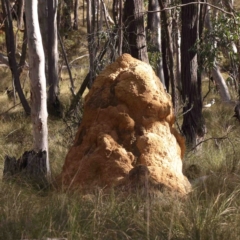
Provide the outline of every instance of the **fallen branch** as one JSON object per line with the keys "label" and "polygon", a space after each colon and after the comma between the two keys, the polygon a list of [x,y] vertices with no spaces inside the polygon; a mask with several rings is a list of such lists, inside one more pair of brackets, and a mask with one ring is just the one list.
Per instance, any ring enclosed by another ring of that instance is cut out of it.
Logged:
{"label": "fallen branch", "polygon": [[74,62],[85,57],[89,56],[89,54],[85,54],[85,55],[78,57],[70,62],[69,65],[70,65]]}
{"label": "fallen branch", "polygon": [[227,134],[226,136],[220,137],[212,137],[201,141],[193,147],[190,151],[193,151],[195,149],[201,144],[210,140],[219,140],[228,139],[228,138]]}

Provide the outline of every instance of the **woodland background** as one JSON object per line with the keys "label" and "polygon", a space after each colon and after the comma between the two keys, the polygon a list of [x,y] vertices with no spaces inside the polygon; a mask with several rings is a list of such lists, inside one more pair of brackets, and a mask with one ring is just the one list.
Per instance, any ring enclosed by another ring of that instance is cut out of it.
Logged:
{"label": "woodland background", "polygon": [[[184,172],[194,186],[193,192],[185,199],[165,199],[150,201],[149,197],[136,196],[122,197],[120,193],[105,194],[99,189],[94,193],[87,195],[57,191],[52,187],[33,184],[20,176],[11,181],[0,182],[0,239],[43,239],[47,237],[60,237],[70,239],[238,239],[240,235],[238,226],[240,221],[239,203],[239,133],[240,129],[238,120],[233,118],[234,108],[239,99],[239,51],[240,47],[239,34],[240,6],[237,1],[175,1],[144,1],[140,0],[122,1],[80,1],[49,1],[39,0],[38,11],[46,62],[45,74],[47,82],[48,102],[48,140],[51,175],[56,176],[60,171],[67,152],[73,141],[83,113],[82,97],[86,94],[97,74],[122,53],[127,52],[139,59],[150,63],[172,97],[175,108],[178,129],[186,136],[188,150],[184,158]],[[0,175],[2,179],[5,155],[20,157],[24,152],[32,149],[34,140],[29,108],[24,103],[30,104],[29,56],[27,51],[23,8],[21,8],[22,1],[1,0],[0,69],[0,110],[1,133],[0,138]],[[53,22],[52,15],[45,11],[51,9],[49,2],[57,9],[57,24],[52,30],[48,21]],[[54,42],[43,39],[52,33],[58,41],[56,51],[52,53]],[[11,11],[4,15],[4,6]],[[206,107],[214,98],[215,104]]]}

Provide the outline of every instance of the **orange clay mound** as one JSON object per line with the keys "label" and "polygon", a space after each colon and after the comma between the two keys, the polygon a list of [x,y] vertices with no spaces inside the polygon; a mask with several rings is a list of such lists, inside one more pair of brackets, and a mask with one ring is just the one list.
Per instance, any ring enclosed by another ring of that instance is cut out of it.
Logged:
{"label": "orange clay mound", "polygon": [[149,186],[153,186],[163,191],[165,189],[179,193],[184,195],[190,191],[191,187],[189,182],[182,172],[182,159],[185,149],[185,142],[181,135],[173,128],[174,118],[172,104],[170,95],[166,93],[159,79],[155,74],[150,65],[133,58],[129,54],[125,54],[118,58],[116,62],[110,65],[96,78],[92,87],[85,99],[83,119],[76,135],[74,144],[70,149],[66,157],[65,162],[60,177],[62,184],[66,187],[74,189],[87,190],[97,186],[102,188],[117,187],[128,189],[135,185],[141,185],[147,181]]}

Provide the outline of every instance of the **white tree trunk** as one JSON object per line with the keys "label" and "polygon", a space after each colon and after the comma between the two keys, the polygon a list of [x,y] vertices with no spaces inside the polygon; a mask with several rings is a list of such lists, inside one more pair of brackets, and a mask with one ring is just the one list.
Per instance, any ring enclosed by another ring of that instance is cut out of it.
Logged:
{"label": "white tree trunk", "polygon": [[[48,45],[48,7],[47,9],[48,4],[47,0],[38,0],[38,17],[40,29],[41,34],[42,38],[42,42],[45,55],[45,69],[46,79],[48,82],[48,51],[47,53]],[[28,0],[24,0],[26,1]]]}
{"label": "white tree trunk", "polygon": [[25,6],[26,21],[28,37],[29,66],[29,70],[31,93],[31,115],[33,127],[33,147],[36,152],[41,151],[46,151],[47,156],[46,158],[47,174],[50,175],[50,169],[48,155],[48,136],[47,119],[48,115],[47,110],[46,82],[45,71],[45,62],[44,53],[38,18],[38,0],[27,0]]}
{"label": "white tree trunk", "polygon": [[222,101],[227,102],[231,100],[231,98],[229,92],[228,87],[224,79],[225,78],[223,78],[218,66],[216,64],[216,60],[214,63],[214,66],[212,70],[212,74],[213,78],[215,81],[218,87],[220,96]]}

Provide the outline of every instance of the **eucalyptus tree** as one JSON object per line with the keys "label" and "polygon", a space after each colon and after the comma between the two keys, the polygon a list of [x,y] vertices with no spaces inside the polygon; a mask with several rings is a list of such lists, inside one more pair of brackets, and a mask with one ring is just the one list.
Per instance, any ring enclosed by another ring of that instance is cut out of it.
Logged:
{"label": "eucalyptus tree", "polygon": [[89,55],[89,76],[88,87],[90,88],[95,78],[96,74],[95,67],[96,61],[97,47],[97,42],[96,38],[97,30],[95,24],[96,19],[95,10],[97,6],[97,4],[96,0],[90,0],[88,1],[87,2],[87,30],[88,36],[87,36]]}
{"label": "eucalyptus tree", "polygon": [[125,29],[125,38],[127,39],[128,47],[129,45],[128,50],[124,49],[123,52],[128,52],[129,49],[131,55],[136,58],[143,61],[148,63],[149,62],[147,49],[146,36],[144,24],[144,1],[142,0],[127,0],[129,1],[125,1],[124,8],[123,20]]}
{"label": "eucalyptus tree", "polygon": [[[201,80],[198,76],[198,59],[197,50],[195,49],[195,45],[199,38],[199,18],[200,10],[196,0],[196,4],[192,4],[188,5],[182,7],[182,18],[181,51],[181,70],[182,92],[182,97],[184,105],[183,110],[184,114],[183,117],[182,130],[186,138],[187,143],[191,146],[194,146],[200,142],[203,138],[205,134],[205,127],[204,120],[202,112],[202,101]],[[185,4],[192,2],[192,0],[182,0],[182,3]]]}
{"label": "eucalyptus tree", "polygon": [[48,116],[47,109],[46,79],[45,74],[45,59],[42,41],[39,24],[38,15],[38,0],[27,0],[25,4],[26,23],[27,27],[28,37],[27,36],[28,44],[29,68],[30,85],[31,97],[31,116],[33,128],[33,147],[36,152],[42,151],[46,151],[46,163],[47,173],[50,177],[50,168],[48,156],[48,133],[47,120]]}
{"label": "eucalyptus tree", "polygon": [[59,86],[58,65],[58,43],[57,14],[58,0],[48,0],[48,6],[47,4],[48,10],[48,44],[47,48],[48,56],[48,83],[49,89],[48,94],[49,112],[51,109],[51,113],[61,113],[61,105],[58,98],[59,92]]}
{"label": "eucalyptus tree", "polygon": [[48,90],[48,106],[49,114],[61,116],[61,105],[58,98],[59,92],[58,59],[59,59],[58,52],[58,31],[57,20],[58,0],[38,0],[38,15],[41,34],[45,57],[45,71],[46,79]]}
{"label": "eucalyptus tree", "polygon": [[74,17],[73,28],[74,30],[78,30],[78,12],[79,4],[79,0],[75,0],[74,5]]}

